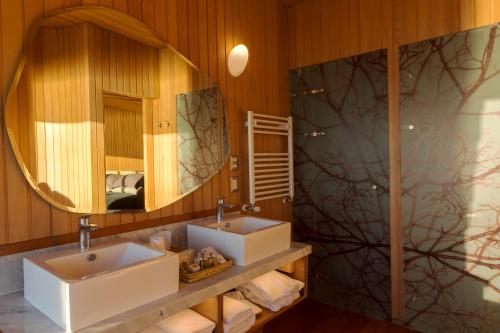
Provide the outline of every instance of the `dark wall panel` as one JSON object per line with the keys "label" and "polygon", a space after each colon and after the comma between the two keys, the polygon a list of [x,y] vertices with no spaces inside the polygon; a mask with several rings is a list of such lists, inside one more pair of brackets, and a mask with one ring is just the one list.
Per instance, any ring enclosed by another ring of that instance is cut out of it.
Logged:
{"label": "dark wall panel", "polygon": [[387,57],[384,50],[290,71],[291,112],[294,120],[295,168],[295,200],[293,210],[295,239],[313,244],[314,250],[310,267],[312,297],[321,301],[359,312],[386,319],[390,318],[391,303],[390,281],[388,137],[387,74]]}
{"label": "dark wall panel", "polygon": [[401,95],[402,197],[404,231],[406,322],[426,332],[499,332],[500,324],[500,148],[500,26],[493,26],[430,40],[401,47]]}

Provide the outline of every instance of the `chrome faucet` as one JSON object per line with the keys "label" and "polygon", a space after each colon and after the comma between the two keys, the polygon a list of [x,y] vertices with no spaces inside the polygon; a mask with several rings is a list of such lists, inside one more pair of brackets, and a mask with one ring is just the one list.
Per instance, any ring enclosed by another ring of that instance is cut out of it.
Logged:
{"label": "chrome faucet", "polygon": [[90,223],[90,215],[84,215],[79,218],[79,248],[81,252],[86,251],[90,249],[90,233],[97,230],[99,227],[98,225]]}
{"label": "chrome faucet", "polygon": [[217,223],[221,223],[223,221],[224,217],[224,209],[227,208],[232,208],[235,206],[234,205],[227,203],[224,202],[224,197],[219,197],[218,199],[217,197],[216,210],[216,219]]}

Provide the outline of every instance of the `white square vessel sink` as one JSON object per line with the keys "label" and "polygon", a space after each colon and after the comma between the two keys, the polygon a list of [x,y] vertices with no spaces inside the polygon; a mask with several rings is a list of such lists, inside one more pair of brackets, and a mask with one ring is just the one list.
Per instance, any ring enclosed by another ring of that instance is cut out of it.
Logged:
{"label": "white square vessel sink", "polygon": [[241,266],[246,266],[273,255],[289,249],[291,244],[291,224],[288,222],[245,216],[234,216],[225,218],[222,223],[218,223],[214,220],[207,220],[193,224],[188,224],[187,228],[188,236],[188,246],[198,251],[208,246],[212,246],[223,255],[233,259],[235,264]]}
{"label": "white square vessel sink", "polygon": [[30,303],[64,329],[69,332],[75,331],[141,305],[176,292],[179,288],[179,256],[175,253],[156,249],[128,240],[116,240],[93,247],[89,251],[81,252],[77,249],[65,250],[33,256],[24,259],[24,296]]}

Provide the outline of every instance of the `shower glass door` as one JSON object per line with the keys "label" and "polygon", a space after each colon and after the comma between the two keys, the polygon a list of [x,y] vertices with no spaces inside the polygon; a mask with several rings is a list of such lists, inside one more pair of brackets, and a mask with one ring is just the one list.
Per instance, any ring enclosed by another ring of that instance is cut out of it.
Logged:
{"label": "shower glass door", "polygon": [[387,78],[387,58],[385,50],[289,71],[291,112],[294,123],[295,198],[293,208],[294,238],[313,245],[313,254],[310,259],[310,291],[312,298],[333,305],[389,320],[391,306],[390,279],[388,135]]}
{"label": "shower glass door", "polygon": [[500,94],[500,27],[496,25],[404,46],[400,50],[401,87],[402,203],[404,229],[405,295],[406,323],[425,332],[474,332],[491,333],[500,331]]}

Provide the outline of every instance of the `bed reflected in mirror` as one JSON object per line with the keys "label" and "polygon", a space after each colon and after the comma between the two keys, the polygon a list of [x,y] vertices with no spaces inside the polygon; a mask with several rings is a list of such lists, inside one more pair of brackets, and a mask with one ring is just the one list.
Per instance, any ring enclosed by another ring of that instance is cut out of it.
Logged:
{"label": "bed reflected in mirror", "polygon": [[122,95],[104,94],[103,98],[104,112],[104,138],[106,182],[106,212],[113,212],[127,210],[145,210],[144,194],[145,190],[144,175],[144,162],[143,117],[142,100]]}

